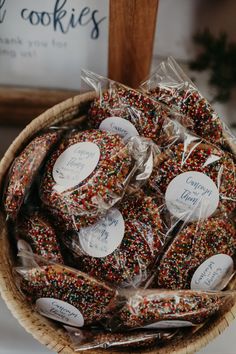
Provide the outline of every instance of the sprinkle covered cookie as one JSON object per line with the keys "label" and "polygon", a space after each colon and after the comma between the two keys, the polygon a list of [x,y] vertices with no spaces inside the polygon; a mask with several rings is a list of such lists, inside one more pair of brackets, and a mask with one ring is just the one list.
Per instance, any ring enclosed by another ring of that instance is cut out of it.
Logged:
{"label": "sprinkle covered cookie", "polygon": [[182,116],[181,121],[185,124],[183,117],[186,117],[188,126],[195,134],[214,144],[225,145],[224,136],[224,130],[222,122],[219,116],[211,105],[185,73],[182,69],[172,57],[170,57],[161,63],[147,81],[144,82],[141,86],[142,91],[153,99],[160,103],[165,104],[170,109],[177,112]]}
{"label": "sprinkle covered cookie", "polygon": [[[174,145],[168,150],[159,156],[159,162],[154,169],[149,182],[150,187],[162,195],[166,194],[171,183],[173,184],[172,197],[178,191],[183,202],[196,203],[192,207],[197,206],[197,203],[207,197],[209,205],[213,205],[212,198],[214,194],[218,194],[219,202],[215,201],[216,208],[228,212],[234,210],[236,203],[236,172],[234,162],[230,155],[209,144],[198,142],[187,145],[182,143]],[[179,182],[176,177],[180,178],[181,173],[184,179]],[[176,186],[174,186],[174,180],[176,180]],[[196,198],[196,202],[194,199],[194,194]],[[204,207],[208,207],[207,203]],[[197,192],[198,197],[196,197]],[[192,175],[190,176],[191,171]]]}
{"label": "sprinkle covered cookie", "polygon": [[219,116],[214,110],[210,104],[200,93],[197,89],[192,88],[161,87],[161,86],[151,90],[146,93],[150,96],[158,101],[168,105],[169,108],[174,109],[180,112],[181,114],[186,115],[191,119],[192,125],[192,131],[199,136],[209,141],[214,144],[219,144],[223,145],[224,140],[223,137],[223,128],[222,123]]}
{"label": "sprinkle covered cookie", "polygon": [[83,319],[85,325],[91,324],[102,319],[115,305],[116,291],[103,283],[96,280],[81,272],[59,265],[49,265],[31,269],[24,273],[20,284],[21,290],[29,301],[34,303],[36,301],[40,299],[53,299],[62,301],[73,306],[81,312]]}
{"label": "sprinkle covered cookie", "polygon": [[114,322],[111,321],[111,328],[113,322],[113,325],[119,328],[136,328],[148,325],[155,324],[158,326],[158,322],[163,321],[170,321],[170,328],[171,326],[171,321],[180,321],[179,326],[181,328],[181,321],[185,321],[189,322],[189,325],[203,323],[212,315],[217,312],[223,303],[223,299],[218,294],[183,290],[178,291],[158,290],[154,289],[152,290],[140,290],[127,298],[127,302],[124,306],[114,317]]}
{"label": "sprinkle covered cookie", "polygon": [[155,261],[162,248],[163,227],[163,223],[160,216],[158,205],[154,202],[152,198],[143,195],[139,197],[125,197],[118,209],[114,208],[109,211],[105,217],[94,225],[85,229],[81,229],[79,233],[73,236],[70,248],[78,255],[78,268],[97,278],[105,280],[113,284],[127,286],[131,285],[136,286],[145,281],[150,274]]}
{"label": "sprinkle covered cookie", "polygon": [[[148,97],[137,91],[120,86],[113,88],[110,90],[103,93],[101,97],[94,100],[89,111],[89,117],[91,126],[95,128],[99,128],[102,122],[106,119],[109,127],[109,118],[112,117],[119,117],[129,121],[133,126],[139,135],[152,139],[158,143],[165,117],[167,116],[166,111],[162,106],[157,104]],[[113,124],[113,129],[116,129],[119,134],[119,129],[125,128],[124,129],[129,132],[129,127],[126,127],[126,124],[122,126],[122,122],[118,120],[116,125],[115,119],[110,125]],[[134,129],[131,128],[131,135]]]}
{"label": "sprinkle covered cookie", "polygon": [[54,228],[46,217],[38,212],[35,212],[21,218],[17,225],[17,238],[23,239],[28,242],[31,247],[33,252],[38,255],[43,257],[54,261],[57,263],[64,263],[63,260],[60,249],[60,246],[58,242],[56,232]]}
{"label": "sprinkle covered cookie", "polygon": [[77,229],[95,222],[105,211],[111,207],[122,197],[125,187],[126,180],[132,168],[132,160],[127,147],[119,136],[111,133],[97,130],[91,130],[82,132],[73,132],[65,139],[54,153],[48,163],[45,170],[41,185],[41,198],[43,202],[73,229]]}
{"label": "sprinkle covered cookie", "polygon": [[[214,217],[200,223],[193,223],[183,228],[177,235],[165,253],[161,260],[157,270],[157,284],[162,288],[181,289],[190,288],[193,275],[196,269],[205,261],[209,260],[203,268],[197,283],[204,282],[208,282],[204,286],[208,286],[208,290],[215,290],[214,285],[219,286],[218,281],[227,275],[227,266],[224,273],[221,263],[217,263],[215,255],[219,255],[219,262],[225,258],[227,259],[234,256],[236,249],[236,231],[232,222],[225,217]],[[218,274],[214,273],[218,268]],[[219,273],[219,266],[221,270]]]}
{"label": "sprinkle covered cookie", "polygon": [[19,156],[15,158],[9,173],[8,178],[6,189],[4,195],[4,207],[6,212],[10,217],[15,218],[17,215],[21,206],[23,203],[29,189],[37,172],[46,156],[49,151],[57,141],[60,135],[58,131],[50,131],[33,139],[19,155]]}

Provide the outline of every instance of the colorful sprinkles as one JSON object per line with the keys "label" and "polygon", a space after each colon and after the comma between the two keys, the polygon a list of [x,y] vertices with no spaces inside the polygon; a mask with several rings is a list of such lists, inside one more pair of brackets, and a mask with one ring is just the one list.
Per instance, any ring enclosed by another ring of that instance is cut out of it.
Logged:
{"label": "colorful sprinkles", "polygon": [[115,304],[116,294],[116,290],[96,280],[81,272],[59,265],[49,265],[47,266],[42,266],[39,268],[33,268],[25,272],[21,280],[21,289],[27,298],[27,300],[34,303],[37,299],[44,298],[51,298],[64,301],[79,309],[83,316],[85,325],[88,325],[96,322],[102,319],[106,314],[108,312],[112,310]]}
{"label": "colorful sprinkles", "polygon": [[164,120],[167,115],[166,110],[160,105],[151,100],[149,97],[137,91],[126,88],[120,85],[120,86],[112,88],[102,94],[102,96],[94,100],[89,111],[89,116],[91,127],[98,128],[104,119],[114,116],[123,118],[129,120],[135,127],[140,135],[152,139],[156,142],[159,142],[159,138],[161,133]]}
{"label": "colorful sprinkles", "polygon": [[193,324],[199,324],[204,322],[212,315],[218,311],[223,303],[223,299],[216,293],[207,293],[188,290],[171,291],[165,290],[141,290],[129,296],[125,305],[114,317],[110,322],[110,327],[115,329],[116,328],[137,328],[152,324],[161,321],[188,321]]}
{"label": "colorful sprinkles", "polygon": [[190,171],[196,171],[204,173],[213,180],[219,191],[220,198],[219,209],[227,212],[234,211],[236,204],[236,171],[234,162],[230,155],[226,153],[214,146],[197,141],[196,143],[190,143],[187,147],[185,144],[181,143],[174,145],[166,152],[164,152],[158,157],[160,161],[154,169],[149,182],[151,188],[163,195],[172,179],[182,173]]}
{"label": "colorful sprinkles", "polygon": [[23,239],[31,245],[32,250],[36,255],[41,256],[47,259],[52,260],[60,264],[64,264],[63,259],[61,254],[60,247],[55,230],[46,216],[42,215],[38,212],[35,212],[21,218],[17,225],[17,233],[16,231],[17,238]]}
{"label": "colorful sprinkles", "polygon": [[[45,170],[41,185],[41,199],[53,212],[67,224],[68,228],[77,230],[95,222],[108,208],[113,206],[122,196],[125,188],[125,182],[132,168],[132,160],[127,147],[119,136],[111,133],[97,130],[91,130],[82,132],[73,132],[65,139],[54,153],[48,163]],[[100,151],[100,156],[98,164],[92,173],[84,180],[73,188],[68,189],[60,193],[55,188],[57,185],[53,177],[53,168],[56,161],[61,154],[69,147],[80,142],[91,142],[97,145]]]}
{"label": "colorful sprinkles", "polygon": [[223,132],[223,128],[222,123],[218,115],[214,110],[210,104],[200,93],[200,92],[191,85],[187,83],[187,88],[186,84],[177,86],[176,85],[168,86],[164,84],[154,88],[146,92],[149,96],[153,98],[159,102],[166,104],[170,109],[177,110],[181,114],[188,116],[192,122],[192,131],[199,136],[204,138],[212,143],[217,144],[224,145]]}
{"label": "colorful sprinkles", "polygon": [[37,172],[41,165],[47,154],[57,141],[60,135],[59,131],[50,131],[33,139],[20,154],[18,157],[16,157],[13,163],[8,176],[7,186],[4,195],[4,207],[7,214],[9,216],[12,218],[16,217],[31,185]]}
{"label": "colorful sprinkles", "polygon": [[121,243],[115,251],[107,256],[102,258],[95,258],[82,253],[78,235],[77,234],[72,237],[72,241],[69,247],[76,254],[77,264],[78,268],[96,278],[104,280],[118,286],[137,286],[143,283],[150,275],[153,266],[157,256],[160,252],[162,247],[163,223],[161,219],[158,206],[151,197],[142,195],[139,197],[131,196],[124,199],[119,207],[119,210],[123,217],[125,225],[125,231],[123,239]]}
{"label": "colorful sprinkles", "polygon": [[162,288],[181,289],[190,288],[191,279],[196,269],[208,258],[217,254],[225,254],[233,257],[236,250],[236,230],[232,222],[225,217],[213,217],[199,223],[193,223],[183,228],[177,235],[163,256],[157,269],[157,285]]}

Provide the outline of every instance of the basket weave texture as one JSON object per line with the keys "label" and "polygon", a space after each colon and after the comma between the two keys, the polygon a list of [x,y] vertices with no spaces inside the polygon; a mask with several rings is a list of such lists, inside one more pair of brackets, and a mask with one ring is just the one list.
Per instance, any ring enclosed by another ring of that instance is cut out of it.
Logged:
{"label": "basket weave texture", "polygon": [[[12,273],[13,259],[10,242],[7,233],[5,217],[1,210],[0,218],[0,293],[11,313],[24,328],[27,332],[31,333],[34,338],[55,352],[63,354],[70,354],[74,353],[70,340],[66,332],[60,327],[52,321],[46,319],[34,311],[30,305],[26,303],[16,287]],[[55,124],[65,122],[85,114],[94,95],[90,93],[86,93],[67,100],[51,108],[30,123],[21,133],[10,146],[0,163],[0,185],[3,186],[3,180],[11,163],[25,144],[40,130]],[[143,350],[146,353],[169,354],[186,354],[195,353],[224,331],[224,330],[234,319],[236,315],[236,300],[225,313],[221,314],[190,337],[179,340],[172,339],[162,347]],[[113,351],[103,350],[89,351],[89,353],[107,353]],[[233,287],[236,285],[231,283]]]}

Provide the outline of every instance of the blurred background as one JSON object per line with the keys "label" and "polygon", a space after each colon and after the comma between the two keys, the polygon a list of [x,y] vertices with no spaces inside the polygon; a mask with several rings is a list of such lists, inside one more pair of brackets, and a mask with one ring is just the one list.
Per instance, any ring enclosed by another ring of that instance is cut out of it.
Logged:
{"label": "blurred background", "polygon": [[[202,93],[210,100],[217,111],[225,122],[233,127],[236,123],[236,71],[235,67],[236,61],[236,24],[235,20],[236,8],[236,2],[233,0],[180,0],[176,1],[172,0],[160,0],[155,39],[154,45],[153,68],[162,60],[171,55],[176,59],[190,78],[194,79],[195,83]],[[202,70],[193,70],[190,68],[201,68]],[[227,90],[230,95],[223,96]],[[213,83],[209,84],[212,79]]]}
{"label": "blurred background", "polygon": [[[235,18],[236,12],[236,0],[160,0],[158,14],[152,64],[152,72],[157,64],[170,55],[174,57],[196,84],[200,90],[211,102],[224,121],[230,126],[236,134],[236,24]],[[0,299],[0,354],[15,353],[50,353],[34,341],[31,336],[26,334],[14,320]],[[236,322],[229,329],[204,349],[200,354],[234,354]],[[0,156],[2,156],[9,145],[22,129],[24,125],[18,124],[8,124],[8,117],[0,117]],[[0,86],[1,82],[1,56],[0,58]]]}

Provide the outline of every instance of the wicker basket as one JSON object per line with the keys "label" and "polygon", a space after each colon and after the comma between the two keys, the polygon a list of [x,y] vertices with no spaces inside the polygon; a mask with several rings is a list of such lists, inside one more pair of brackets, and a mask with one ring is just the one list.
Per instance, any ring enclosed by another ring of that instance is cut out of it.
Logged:
{"label": "wicker basket", "polygon": [[[24,300],[15,286],[14,279],[12,273],[12,263],[13,257],[7,234],[7,230],[4,216],[1,212],[0,219],[0,284],[0,291],[2,296],[13,315],[24,328],[28,332],[32,334],[34,338],[52,350],[59,353],[68,354],[74,353],[68,336],[64,330],[52,321],[46,319],[35,312],[32,309]],[[80,116],[84,115],[93,96],[90,92],[70,99],[55,106],[31,122],[16,139],[9,148],[0,164],[0,184],[3,185],[3,179],[11,163],[22,147],[35,133],[41,129],[60,122],[65,122]],[[143,352],[163,354],[188,354],[196,352],[208,343],[214,338],[224,331],[224,330],[235,317],[236,311],[236,303],[224,313],[220,315],[191,336],[185,339],[177,340],[172,340],[162,347],[150,350],[145,350]],[[105,353],[102,350],[98,351],[97,350],[93,353]]]}

